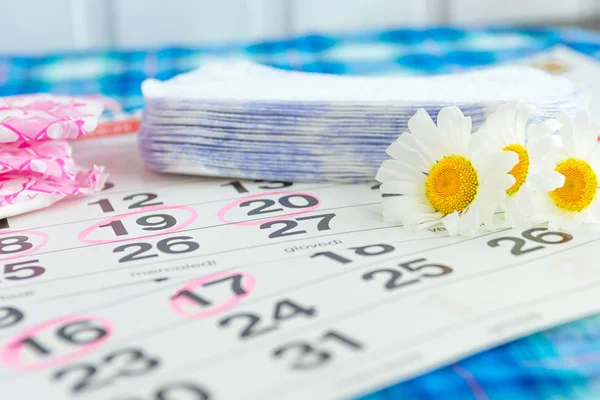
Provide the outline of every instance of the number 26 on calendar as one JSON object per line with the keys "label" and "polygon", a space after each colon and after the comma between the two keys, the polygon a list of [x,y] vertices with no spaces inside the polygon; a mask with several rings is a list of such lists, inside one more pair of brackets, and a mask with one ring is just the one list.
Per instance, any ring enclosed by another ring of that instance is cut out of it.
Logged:
{"label": "number 26 on calendar", "polygon": [[504,246],[503,243],[512,243],[511,254],[519,256],[545,249],[549,245],[551,246],[566,243],[572,240],[573,236],[566,233],[549,231],[545,228],[533,228],[522,232],[520,237],[507,236],[503,237],[495,238],[487,242],[487,245],[494,248]]}

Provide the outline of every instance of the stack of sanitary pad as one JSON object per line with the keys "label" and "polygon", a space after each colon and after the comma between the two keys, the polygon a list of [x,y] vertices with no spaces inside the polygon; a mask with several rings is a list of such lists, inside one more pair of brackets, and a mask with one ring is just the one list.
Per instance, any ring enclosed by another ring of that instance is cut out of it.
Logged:
{"label": "stack of sanitary pad", "polygon": [[501,103],[512,100],[524,100],[535,106],[539,113],[535,118],[542,119],[553,116],[560,110],[572,114],[587,104],[587,98],[581,87],[565,79],[528,67],[501,67],[458,74],[428,77],[355,77],[285,71],[246,62],[210,63],[199,69],[163,82],[151,79],[144,82],[142,88],[147,103],[140,133],[140,149],[145,160],[152,169],[167,172],[270,180],[359,182],[372,180],[380,164],[386,157],[385,150],[407,127],[408,120],[419,108],[423,108],[435,119],[440,109],[448,105],[458,105],[466,116],[472,116],[474,129]]}

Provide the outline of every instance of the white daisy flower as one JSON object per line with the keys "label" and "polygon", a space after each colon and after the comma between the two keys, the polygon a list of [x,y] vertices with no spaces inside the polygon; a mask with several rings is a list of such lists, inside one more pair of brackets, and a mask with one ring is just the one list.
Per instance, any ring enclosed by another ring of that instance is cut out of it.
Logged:
{"label": "white daisy flower", "polygon": [[490,116],[477,134],[477,140],[490,151],[500,151],[513,152],[518,155],[519,161],[509,173],[516,179],[515,183],[507,189],[504,200],[500,206],[505,212],[505,220],[509,226],[524,229],[530,228],[533,224],[532,220],[534,209],[533,190],[551,191],[563,184],[564,180],[563,176],[554,170],[554,166],[548,158],[553,146],[552,134],[561,126],[558,121],[551,119],[545,121],[539,125],[526,125],[535,108],[522,102],[510,102],[502,105]]}
{"label": "white daisy flower", "polygon": [[574,122],[571,122],[566,114],[559,114],[558,119],[562,126],[558,133],[562,143],[562,147],[554,149],[551,159],[552,165],[557,172],[564,176],[564,183],[555,189],[542,192],[537,198],[539,202],[539,216],[542,221],[548,221],[550,230],[562,230],[571,231],[577,229],[584,223],[600,223],[600,203],[598,199],[598,179],[600,172],[600,155],[597,143],[597,137],[600,132],[600,128],[597,124],[590,122],[588,114],[584,112],[579,112]]}
{"label": "white daisy flower", "polygon": [[481,223],[493,209],[488,205],[501,203],[507,189],[515,184],[515,178],[507,173],[519,162],[516,153],[503,151],[489,152],[472,140],[472,125],[470,117],[466,118],[457,107],[446,107],[439,112],[436,126],[425,110],[421,108],[408,122],[409,132],[403,133],[386,151],[394,160],[384,161],[375,178],[381,183],[381,193],[397,195],[383,198],[383,217],[388,222],[402,223],[406,226],[421,229],[442,224],[450,235],[472,236],[479,230]]}

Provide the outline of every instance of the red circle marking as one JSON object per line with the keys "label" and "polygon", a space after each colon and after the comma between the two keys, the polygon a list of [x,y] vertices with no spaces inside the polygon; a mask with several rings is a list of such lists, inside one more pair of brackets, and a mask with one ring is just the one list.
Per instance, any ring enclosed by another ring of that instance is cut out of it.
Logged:
{"label": "red circle marking", "polygon": [[256,281],[254,277],[248,274],[239,272],[220,272],[208,275],[189,282],[174,293],[178,293],[184,290],[192,291],[199,286],[217,279],[235,275],[242,275],[243,279],[243,287],[246,293],[244,294],[233,294],[235,295],[223,303],[207,310],[196,313],[186,313],[181,306],[181,301],[190,301],[183,298],[170,299],[170,303],[171,309],[177,314],[186,318],[190,318],[194,319],[199,318],[205,318],[213,316],[225,311],[235,306],[253,291]]}
{"label": "red circle marking", "polygon": [[[165,235],[182,229],[193,223],[197,217],[197,213],[193,208],[186,206],[157,205],[157,206],[142,207],[138,210],[110,217],[94,224],[79,233],[78,238],[80,241],[86,244],[99,244],[106,243],[123,242]],[[104,240],[100,239],[85,239],[89,234],[96,229],[98,229],[101,225],[105,225],[128,216],[139,214],[151,211],[162,210],[166,209],[180,209],[188,211],[190,213],[190,217],[185,221],[167,230],[152,234],[143,236],[138,236],[130,238],[125,238],[121,239],[117,238]]]}
{"label": "red circle marking", "polygon": [[0,258],[0,261],[3,261],[26,256],[38,250],[47,244],[49,237],[46,233],[38,231],[28,231],[25,230],[21,231],[14,231],[2,232],[0,235],[0,240],[7,235],[15,234],[30,235],[37,236],[41,237],[41,242],[37,246],[35,245],[30,249],[23,252],[15,253],[15,254]]}
{"label": "red circle marking", "polygon": [[[0,350],[0,363],[6,364],[22,371],[29,371],[55,367],[68,363],[91,352],[104,342],[111,336],[113,329],[112,324],[106,319],[96,317],[78,316],[67,316],[48,321],[20,332],[6,343]],[[89,321],[99,322],[108,333],[104,336],[90,343],[83,345],[77,350],[59,357],[53,359],[32,364],[22,364],[20,358],[22,348],[21,343],[24,340],[32,337],[44,330],[50,327],[67,323],[79,321]]]}
{"label": "red circle marking", "polygon": [[[225,223],[243,226],[259,225],[268,222],[275,221],[303,214],[314,210],[321,205],[321,200],[313,194],[302,192],[295,192],[276,191],[272,192],[266,192],[255,195],[245,197],[228,204],[219,210],[217,214],[218,219]],[[284,194],[290,196],[298,195],[314,197],[317,200],[317,204],[292,213],[290,213],[275,217],[266,219],[262,219],[250,221],[230,221],[225,218],[227,213],[240,204],[246,201],[267,196],[275,195],[279,195]]]}

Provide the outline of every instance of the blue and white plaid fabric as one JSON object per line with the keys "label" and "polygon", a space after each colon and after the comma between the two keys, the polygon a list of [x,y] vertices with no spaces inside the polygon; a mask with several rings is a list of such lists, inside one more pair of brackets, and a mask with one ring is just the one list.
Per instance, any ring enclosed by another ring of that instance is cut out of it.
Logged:
{"label": "blue and white plaid fabric", "polygon": [[520,29],[503,27],[467,30],[441,27],[421,30],[401,29],[378,32],[366,32],[336,36],[311,35],[276,41],[248,44],[233,44],[208,47],[173,47],[146,50],[57,53],[39,56],[0,55],[0,95],[40,92],[50,92],[66,94],[102,94],[119,100],[126,111],[130,111],[144,107],[139,85],[145,78],[154,77],[163,80],[200,66],[205,61],[217,58],[242,58],[282,68],[316,72],[363,75],[444,73],[508,61],[537,53],[558,44],[564,44],[593,56],[600,57],[600,34],[571,29],[524,28]]}
{"label": "blue and white plaid fabric", "polygon": [[[468,30],[441,27],[429,29],[402,29],[331,36],[312,35],[270,42],[190,48],[180,47],[133,51],[98,51],[37,56],[0,55],[0,96],[37,92],[49,92],[81,95],[102,94],[120,101],[126,111],[133,111],[144,107],[139,85],[145,78],[154,77],[162,80],[197,67],[207,60],[218,58],[242,58],[282,68],[326,73],[366,75],[399,74],[431,74],[444,73],[519,59],[561,44],[600,59],[600,34],[576,29],[526,28],[500,27]],[[410,400],[447,399],[504,400],[537,399],[600,399],[600,315],[533,335],[476,355],[444,368],[365,396],[363,400],[403,399]]]}
{"label": "blue and white plaid fabric", "polygon": [[392,399],[413,400],[462,399],[485,400],[568,400],[600,400],[600,314],[520,339],[462,360],[457,363],[365,396],[360,400],[388,400]]}

